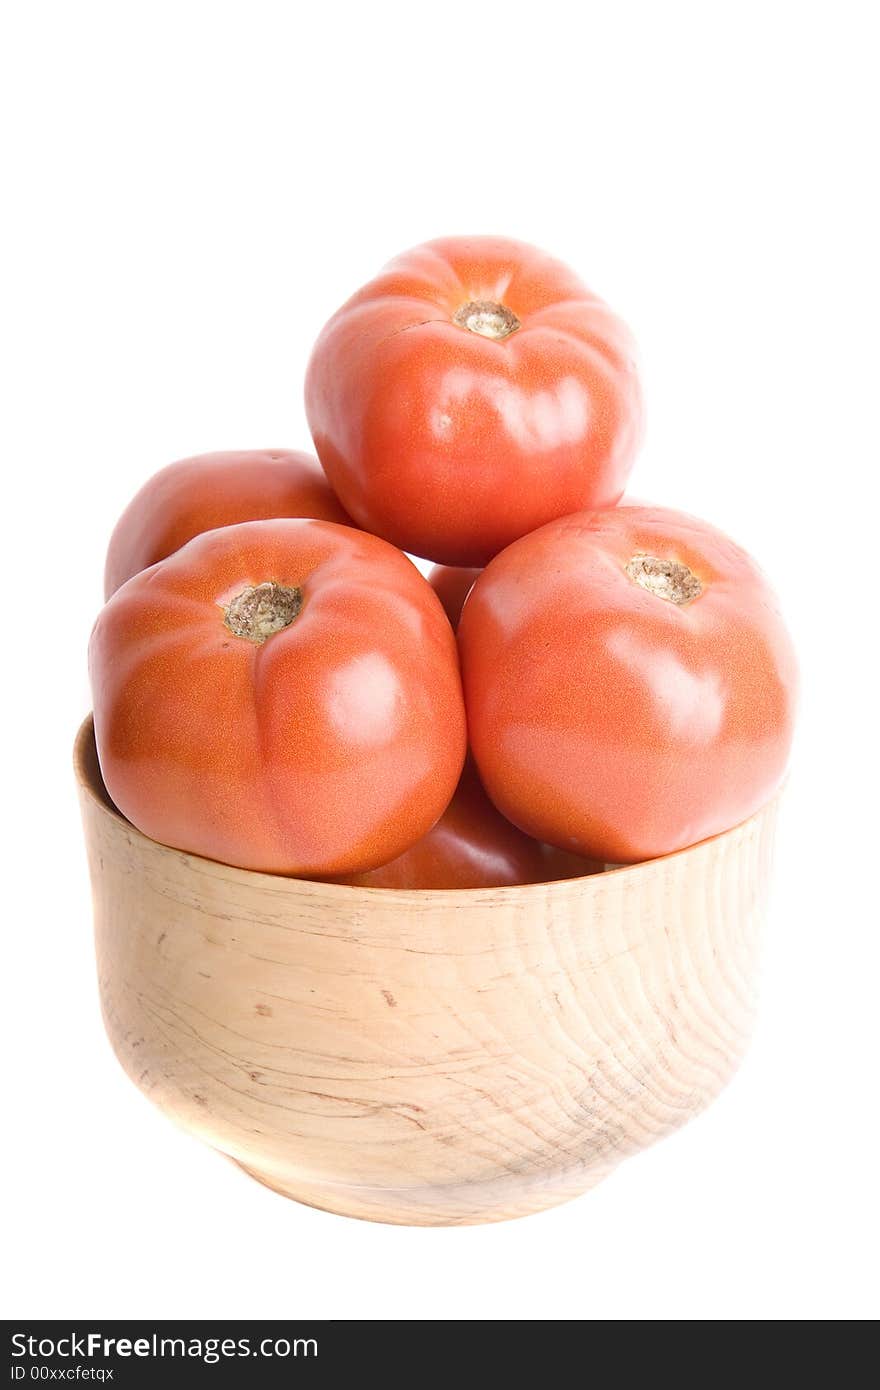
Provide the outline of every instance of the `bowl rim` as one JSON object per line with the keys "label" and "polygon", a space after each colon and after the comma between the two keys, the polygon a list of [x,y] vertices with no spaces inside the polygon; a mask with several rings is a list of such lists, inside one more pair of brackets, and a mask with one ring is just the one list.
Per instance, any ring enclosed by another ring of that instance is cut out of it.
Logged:
{"label": "bowl rim", "polygon": [[580,892],[598,891],[613,882],[621,886],[649,871],[658,872],[665,866],[725,841],[739,838],[748,826],[762,818],[779,800],[782,787],[761,807],[745,820],[715,835],[665,855],[632,864],[616,866],[584,876],[494,887],[404,889],[345,884],[243,868],[164,844],[145,835],[117,809],[107,792],[101,774],[94,727],[94,716],[90,711],[78,728],[73,747],[73,766],[79,789],[107,819],[114,822],[135,840],[155,851],[177,856],[211,874],[231,875],[244,882],[269,883],[284,891],[311,890],[349,902],[352,895],[367,895],[371,900],[401,905],[407,901],[441,898],[446,905],[487,903],[502,897],[533,895],[545,898],[548,892],[565,895],[576,889]]}

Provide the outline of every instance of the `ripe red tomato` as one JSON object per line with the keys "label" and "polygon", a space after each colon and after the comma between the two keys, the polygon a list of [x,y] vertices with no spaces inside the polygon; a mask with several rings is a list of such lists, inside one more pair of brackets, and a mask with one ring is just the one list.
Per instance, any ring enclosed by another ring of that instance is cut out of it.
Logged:
{"label": "ripe red tomato", "polygon": [[90,658],[98,752],[108,792],[118,807],[143,833],[168,845],[242,867],[273,872],[321,876],[362,871],[390,861],[426,832],[444,811],[458,782],[465,754],[466,730],[454,637],[435,593],[405,556],[377,538],[331,522],[288,519],[247,523],[206,532],[126,584],[108,601],[93,630]]}
{"label": "ripe red tomato", "polygon": [[482,571],[477,568],[467,568],[439,565],[434,565],[428,575],[428,580],[440,599],[453,630],[457,629],[464,603],[477,577]]}
{"label": "ripe red tomato", "polygon": [[467,763],[454,797],[439,821],[417,842],[389,864],[365,873],[336,880],[359,886],[398,889],[448,889],[485,888],[542,882],[558,878],[569,878],[598,872],[601,866],[541,844],[520,832],[492,806],[471,763]]}
{"label": "ripe red tomato", "polygon": [[117,523],[110,542],[105,569],[105,598],[115,592],[128,578],[173,553],[194,536],[211,529],[247,521],[285,517],[308,517],[353,525],[329,485],[316,459],[305,453],[282,450],[247,450],[204,454],[172,463],[151,477],[130,502]]}
{"label": "ripe red tomato", "polygon": [[741,822],[771,797],[784,774],[792,735],[796,685],[796,660],[772,592],[754,562],[719,531],[692,517],[658,508],[625,507],[563,518],[520,540],[493,561],[477,581],[462,612],[459,641],[471,744],[485,787],[497,807],[526,833],[604,861],[622,863],[649,859],[694,843]]}
{"label": "ripe red tomato", "polygon": [[642,432],[642,403],[630,334],[621,322],[567,267],[529,245],[493,237],[439,239],[401,255],[336,313],[319,335],[306,376],[306,408],[318,455],[344,506],[358,523],[410,552],[453,566],[480,566],[513,540],[556,517],[584,508],[613,505],[622,494]]}

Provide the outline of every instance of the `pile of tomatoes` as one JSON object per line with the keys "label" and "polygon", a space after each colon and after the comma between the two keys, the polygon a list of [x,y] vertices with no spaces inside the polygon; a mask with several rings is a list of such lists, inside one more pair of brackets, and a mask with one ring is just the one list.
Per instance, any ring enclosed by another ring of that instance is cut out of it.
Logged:
{"label": "pile of tomatoes", "polygon": [[[174,847],[248,869],[392,888],[493,886],[575,876],[672,852],[734,826],[770,799],[785,771],[793,728],[796,662],[775,598],[755,563],[721,532],[689,515],[620,501],[643,433],[642,401],[632,342],[624,325],[567,267],[531,247],[495,237],[436,240],[399,257],[333,315],[315,345],[306,378],[306,409],[318,457],[277,450],[210,454],[173,464],[156,474],[133,499],[114,531],[106,563],[106,596],[89,648],[97,746],[106,787],[120,811],[145,834]],[[436,561],[427,580],[408,556]]]}

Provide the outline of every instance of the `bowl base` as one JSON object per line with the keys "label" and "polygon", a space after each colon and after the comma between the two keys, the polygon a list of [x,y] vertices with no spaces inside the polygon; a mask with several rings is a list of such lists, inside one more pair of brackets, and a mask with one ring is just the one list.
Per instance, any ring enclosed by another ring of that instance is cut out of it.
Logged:
{"label": "bowl base", "polygon": [[531,1183],[519,1176],[462,1185],[385,1188],[380,1187],[303,1181],[288,1183],[277,1174],[267,1173],[233,1158],[234,1164],[250,1177],[279,1195],[310,1207],[337,1215],[384,1224],[429,1227],[489,1224],[533,1214],[565,1203],[591,1189],[614,1171],[616,1163],[603,1167],[578,1168],[570,1173],[536,1177]]}

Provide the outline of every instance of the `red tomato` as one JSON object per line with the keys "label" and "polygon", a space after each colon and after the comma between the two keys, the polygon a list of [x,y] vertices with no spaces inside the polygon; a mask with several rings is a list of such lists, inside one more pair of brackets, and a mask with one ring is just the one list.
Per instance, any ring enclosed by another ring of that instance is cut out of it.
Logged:
{"label": "red tomato", "polygon": [[459,637],[471,745],[486,789],[499,810],[528,834],[604,861],[624,864],[666,854],[725,830],[746,818],[773,795],[785,771],[792,734],[796,683],[795,655],[772,593],[754,562],[724,535],[695,518],[658,508],[627,507],[566,517],[517,542],[492,562],[475,584],[462,615]]}
{"label": "red tomato", "polygon": [[359,524],[411,552],[452,566],[479,566],[520,536],[558,516],[584,508],[613,505],[622,494],[642,432],[642,403],[630,335],[622,323],[567,267],[528,245],[491,236],[437,240],[401,255],[343,306],[324,328],[313,351],[306,382],[306,410],[319,457],[343,504]]}
{"label": "red tomato", "polygon": [[438,595],[453,629],[457,629],[464,603],[477,577],[482,571],[477,568],[466,568],[438,565],[434,565],[428,575],[428,581]]}
{"label": "red tomato", "polygon": [[601,866],[543,845],[520,832],[493,808],[471,764],[466,764],[459,786],[447,810],[431,830],[393,862],[366,873],[337,880],[358,886],[399,889],[446,889],[487,888],[540,882],[595,873]]}
{"label": "red tomato", "polygon": [[247,521],[285,517],[308,517],[352,525],[312,455],[284,450],[248,450],[205,454],[173,463],[152,476],[130,502],[117,524],[110,541],[105,570],[105,598],[115,592],[128,578],[173,553],[194,536],[215,528]]}
{"label": "red tomato", "polygon": [[90,655],[98,752],[107,788],[118,808],[145,834],[173,847],[246,868],[310,876],[357,872],[388,862],[425,833],[444,811],[455,790],[465,755],[466,730],[454,637],[434,592],[407,558],[378,538],[329,522],[287,519],[246,523],[207,532],[123,586],[107,603],[93,630]]}

